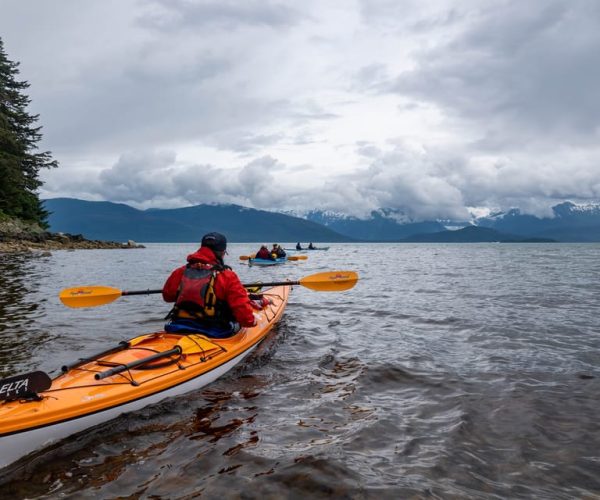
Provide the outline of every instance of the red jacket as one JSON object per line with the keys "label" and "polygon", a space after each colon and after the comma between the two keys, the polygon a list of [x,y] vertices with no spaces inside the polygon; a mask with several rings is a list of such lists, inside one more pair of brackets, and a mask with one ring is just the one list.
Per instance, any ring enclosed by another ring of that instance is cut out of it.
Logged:
{"label": "red jacket", "polygon": [[262,248],[256,253],[255,258],[264,259],[273,259],[268,249],[260,247]]}
{"label": "red jacket", "polygon": [[[215,292],[218,300],[225,301],[229,306],[237,322],[244,327],[249,327],[254,325],[255,321],[251,304],[246,290],[242,285],[237,275],[234,271],[228,269],[219,273],[215,281]],[[179,285],[186,266],[182,266],[172,272],[172,273],[165,283],[162,290],[163,299],[167,302],[175,302]],[[212,250],[206,247],[202,247],[197,251],[187,256],[187,261],[191,263],[199,262],[213,265],[219,264]]]}

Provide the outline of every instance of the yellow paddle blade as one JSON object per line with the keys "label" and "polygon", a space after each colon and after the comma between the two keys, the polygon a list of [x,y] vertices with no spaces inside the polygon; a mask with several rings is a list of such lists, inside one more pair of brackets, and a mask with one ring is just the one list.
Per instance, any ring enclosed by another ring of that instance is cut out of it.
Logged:
{"label": "yellow paddle blade", "polygon": [[248,293],[253,293],[255,294],[261,291],[262,290],[262,286],[259,281],[259,283],[254,284],[251,286],[247,286],[245,287]]}
{"label": "yellow paddle blade", "polygon": [[127,341],[129,342],[129,346],[132,347],[144,342],[145,341],[156,335],[154,334],[144,334]]}
{"label": "yellow paddle blade", "polygon": [[60,292],[59,297],[63,304],[72,308],[93,307],[110,303],[122,296],[122,291],[113,287],[101,286],[82,286],[65,289]]}
{"label": "yellow paddle blade", "polygon": [[308,259],[308,256],[304,255],[299,255],[297,256],[289,256],[288,255],[287,260],[291,261],[306,260]]}
{"label": "yellow paddle blade", "polygon": [[318,291],[342,291],[350,289],[354,287],[359,278],[357,273],[353,271],[332,271],[319,273],[302,278],[299,280],[299,284],[310,289]]}
{"label": "yellow paddle blade", "polygon": [[250,254],[252,255],[243,255],[239,256],[239,259],[244,261],[247,260],[255,258],[255,254]]}

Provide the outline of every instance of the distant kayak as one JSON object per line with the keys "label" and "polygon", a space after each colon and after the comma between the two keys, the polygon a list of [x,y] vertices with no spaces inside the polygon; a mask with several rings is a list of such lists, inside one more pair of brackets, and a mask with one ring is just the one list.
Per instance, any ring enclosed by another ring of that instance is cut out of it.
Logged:
{"label": "distant kayak", "polygon": [[320,250],[327,251],[331,247],[327,246],[326,247],[322,247],[310,248],[307,247],[300,250],[299,250],[295,248],[286,248],[283,250],[288,251],[304,252],[307,251]]}
{"label": "distant kayak", "polygon": [[248,259],[248,264],[250,265],[267,266],[271,266],[283,264],[287,262],[287,257],[281,257],[283,258],[278,258],[274,260],[268,259],[252,258]]}

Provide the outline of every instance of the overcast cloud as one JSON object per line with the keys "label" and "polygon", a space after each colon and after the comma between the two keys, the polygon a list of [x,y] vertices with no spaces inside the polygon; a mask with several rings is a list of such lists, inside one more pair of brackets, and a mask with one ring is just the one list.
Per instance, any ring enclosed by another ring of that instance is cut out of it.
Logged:
{"label": "overcast cloud", "polygon": [[42,148],[51,150],[61,167],[43,173],[42,197],[66,196],[127,203],[137,207],[173,207],[224,201],[269,210],[330,209],[360,215],[380,207],[399,208],[416,219],[439,217],[464,218],[471,212],[517,206],[535,214],[547,214],[550,206],[565,199],[593,203],[600,200],[600,3],[594,0],[458,0],[454,1],[392,0],[275,2],[266,0],[227,1],[167,0],[0,0],[0,35],[9,58],[21,63],[21,78],[30,82],[31,113],[39,113],[44,135]]}

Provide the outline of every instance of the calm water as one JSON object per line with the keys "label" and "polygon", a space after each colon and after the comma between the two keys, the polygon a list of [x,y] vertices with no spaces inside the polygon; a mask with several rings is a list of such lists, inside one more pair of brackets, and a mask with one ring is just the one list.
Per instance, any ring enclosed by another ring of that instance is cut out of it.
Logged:
{"label": "calm water", "polygon": [[[255,250],[255,245],[231,245],[229,259],[244,281],[296,278],[324,270],[353,269],[362,277],[355,289],[341,293],[319,293],[295,287],[283,320],[256,355],[209,387],[118,418],[39,454],[21,471],[0,475],[0,496],[88,498],[255,498],[306,497],[379,498],[587,498],[600,496],[600,245],[478,245],[332,245],[328,252],[311,252],[308,260],[268,269],[245,267],[236,258]],[[99,309],[66,309],[56,298],[60,288],[84,284],[103,284],[125,289],[160,288],[165,278],[196,245],[153,245],[143,250],[56,251],[50,256],[0,255],[0,371],[3,376],[39,368],[55,374],[60,365],[140,333],[159,329],[168,307],[158,295],[123,298]]]}

